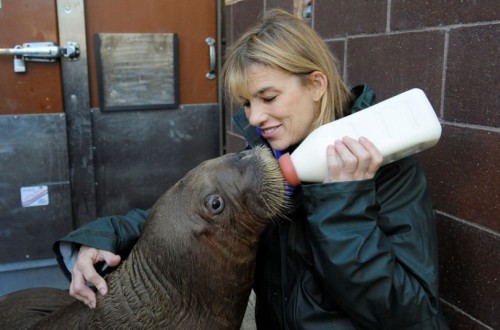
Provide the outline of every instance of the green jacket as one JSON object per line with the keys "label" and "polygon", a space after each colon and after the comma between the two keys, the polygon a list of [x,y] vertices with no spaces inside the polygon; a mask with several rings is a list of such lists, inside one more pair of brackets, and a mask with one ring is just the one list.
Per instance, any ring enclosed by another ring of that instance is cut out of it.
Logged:
{"label": "green jacket", "polygon": [[[291,220],[271,225],[265,233],[258,250],[254,289],[256,296],[256,321],[259,329],[449,329],[440,311],[438,280],[438,253],[434,214],[425,176],[414,158],[409,157],[382,167],[373,180],[322,184],[303,184],[295,193],[295,208],[290,216]],[[129,251],[139,233],[147,212],[136,210],[123,217],[102,218],[75,231],[55,244],[55,250],[63,266],[60,244],[84,244],[115,252]],[[266,142],[248,124],[243,114],[235,115],[234,122],[252,147]],[[374,94],[366,85],[352,89],[357,98],[352,108],[353,113],[368,106],[373,102]]]}

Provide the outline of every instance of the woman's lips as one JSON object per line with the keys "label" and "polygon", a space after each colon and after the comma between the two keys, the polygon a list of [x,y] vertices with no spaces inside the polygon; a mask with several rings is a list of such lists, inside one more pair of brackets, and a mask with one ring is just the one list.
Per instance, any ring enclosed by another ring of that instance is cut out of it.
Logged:
{"label": "woman's lips", "polygon": [[277,126],[269,127],[265,128],[261,128],[262,134],[263,137],[267,139],[268,139],[274,136],[278,130],[281,125],[279,125]]}

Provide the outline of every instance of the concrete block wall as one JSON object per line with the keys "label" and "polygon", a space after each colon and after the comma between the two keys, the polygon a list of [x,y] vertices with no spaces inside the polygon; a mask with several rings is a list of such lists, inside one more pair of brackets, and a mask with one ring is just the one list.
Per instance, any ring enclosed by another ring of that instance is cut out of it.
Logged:
{"label": "concrete block wall", "polygon": [[[440,282],[443,307],[452,329],[500,329],[500,111],[500,2],[496,0],[381,0],[377,1],[355,0],[313,0],[313,12],[311,25],[324,39],[338,60],[345,79],[351,85],[366,83],[374,87],[378,102],[414,87],[424,89],[440,119],[443,129],[442,138],[436,147],[417,156],[426,170],[432,191],[434,207],[437,213],[440,254]],[[275,7],[293,11],[293,0],[244,0],[225,8],[225,41],[228,46],[266,10]],[[244,149],[245,143],[232,126],[230,118],[237,108],[226,101],[226,152]]]}

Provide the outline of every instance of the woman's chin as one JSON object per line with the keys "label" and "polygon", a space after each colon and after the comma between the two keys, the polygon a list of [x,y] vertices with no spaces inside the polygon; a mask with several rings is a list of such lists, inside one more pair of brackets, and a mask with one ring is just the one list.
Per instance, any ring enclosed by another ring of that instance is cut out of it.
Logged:
{"label": "woman's chin", "polygon": [[271,147],[275,150],[279,151],[283,151],[287,149],[290,146],[284,143],[274,142],[270,142]]}

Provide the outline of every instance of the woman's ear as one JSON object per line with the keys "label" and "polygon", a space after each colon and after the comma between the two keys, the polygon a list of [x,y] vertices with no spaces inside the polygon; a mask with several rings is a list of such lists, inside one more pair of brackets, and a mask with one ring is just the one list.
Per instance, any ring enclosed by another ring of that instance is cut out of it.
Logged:
{"label": "woman's ear", "polygon": [[319,71],[313,71],[309,76],[310,83],[313,90],[313,100],[316,102],[320,101],[327,89],[328,85],[328,79],[327,77],[323,72]]}

